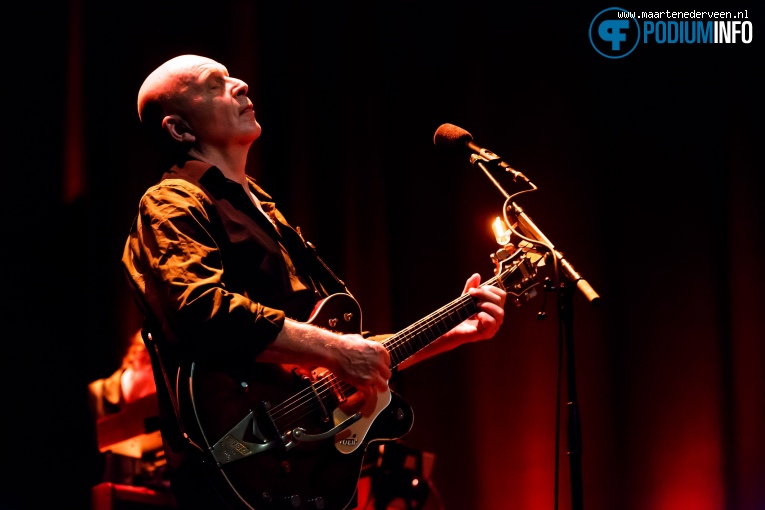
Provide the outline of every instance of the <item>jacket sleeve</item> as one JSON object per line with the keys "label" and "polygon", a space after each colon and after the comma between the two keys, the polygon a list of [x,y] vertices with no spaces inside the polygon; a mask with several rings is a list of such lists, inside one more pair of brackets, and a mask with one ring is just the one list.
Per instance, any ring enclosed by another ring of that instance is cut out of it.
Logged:
{"label": "jacket sleeve", "polygon": [[171,343],[183,343],[192,354],[199,356],[218,355],[254,359],[280,332],[285,319],[283,311],[264,306],[241,294],[231,292],[226,288],[223,278],[223,265],[219,248],[211,234],[213,229],[205,208],[206,196],[200,189],[182,180],[166,180],[148,190],[141,199],[138,215],[133,225],[123,253],[122,262],[143,304],[162,326],[165,334]]}

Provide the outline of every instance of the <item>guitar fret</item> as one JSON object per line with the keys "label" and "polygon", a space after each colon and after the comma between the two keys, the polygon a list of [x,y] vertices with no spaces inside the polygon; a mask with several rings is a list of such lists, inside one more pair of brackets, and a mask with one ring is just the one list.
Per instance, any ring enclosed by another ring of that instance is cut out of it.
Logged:
{"label": "guitar fret", "polygon": [[411,340],[404,342],[401,346],[401,347],[404,352],[405,357],[407,357],[413,354],[409,349],[411,346]]}
{"label": "guitar fret", "polygon": [[436,331],[441,324],[440,322],[433,322],[433,325],[426,328],[418,337],[419,338],[424,339],[420,342],[424,348],[425,346],[440,336],[441,334],[440,332]]}
{"label": "guitar fret", "polygon": [[[462,296],[429,316],[413,324],[408,328],[387,339],[385,344],[389,351],[393,368],[417,352],[464,321],[468,319],[479,311],[476,301],[467,294],[463,294]],[[508,277],[513,274],[518,264],[514,264],[501,273],[486,281],[480,286],[497,286],[505,289]],[[527,269],[524,273],[523,285],[529,285],[535,278],[535,273],[530,277]],[[526,260],[520,250],[513,257],[521,261]],[[516,285],[516,290],[521,286]]]}
{"label": "guitar fret", "polygon": [[397,365],[455,327],[478,311],[475,301],[471,297],[463,296],[463,297],[427,318],[423,319],[404,331],[388,339],[390,353],[393,366]]}

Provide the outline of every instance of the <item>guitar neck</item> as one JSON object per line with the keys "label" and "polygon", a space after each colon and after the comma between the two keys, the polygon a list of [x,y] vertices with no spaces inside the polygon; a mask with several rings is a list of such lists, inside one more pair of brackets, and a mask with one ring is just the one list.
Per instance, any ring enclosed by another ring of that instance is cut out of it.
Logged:
{"label": "guitar neck", "polygon": [[[389,352],[391,360],[391,368],[395,368],[404,361],[430,344],[442,335],[473,315],[478,312],[477,301],[467,294],[463,295],[401,331],[390,337],[383,342]],[[500,278],[496,276],[484,282],[481,286],[499,286]]]}

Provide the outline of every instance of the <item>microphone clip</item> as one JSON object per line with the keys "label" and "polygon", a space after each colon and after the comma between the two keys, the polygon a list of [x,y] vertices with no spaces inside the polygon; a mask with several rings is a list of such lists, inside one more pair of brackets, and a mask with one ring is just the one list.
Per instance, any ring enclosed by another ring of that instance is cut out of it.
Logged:
{"label": "microphone clip", "polygon": [[491,163],[497,167],[501,161],[498,155],[486,149],[480,149],[480,151],[476,153],[472,153],[470,157],[470,163],[475,165],[475,162],[479,160],[485,163]]}
{"label": "microphone clip", "polygon": [[479,152],[471,154],[470,159],[471,166],[480,161],[482,163],[487,164],[493,167],[500,168],[513,175],[513,182],[518,182],[519,178],[526,183],[530,183],[529,179],[522,173],[514,169],[500,159],[498,155],[486,149],[481,148]]}

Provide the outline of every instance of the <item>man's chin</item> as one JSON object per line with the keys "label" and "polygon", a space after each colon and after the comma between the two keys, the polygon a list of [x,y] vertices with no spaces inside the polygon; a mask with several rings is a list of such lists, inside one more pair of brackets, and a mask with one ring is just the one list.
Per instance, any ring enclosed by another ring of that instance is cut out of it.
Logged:
{"label": "man's chin", "polygon": [[252,139],[253,141],[260,137],[261,133],[262,133],[262,129],[258,122],[256,120]]}

